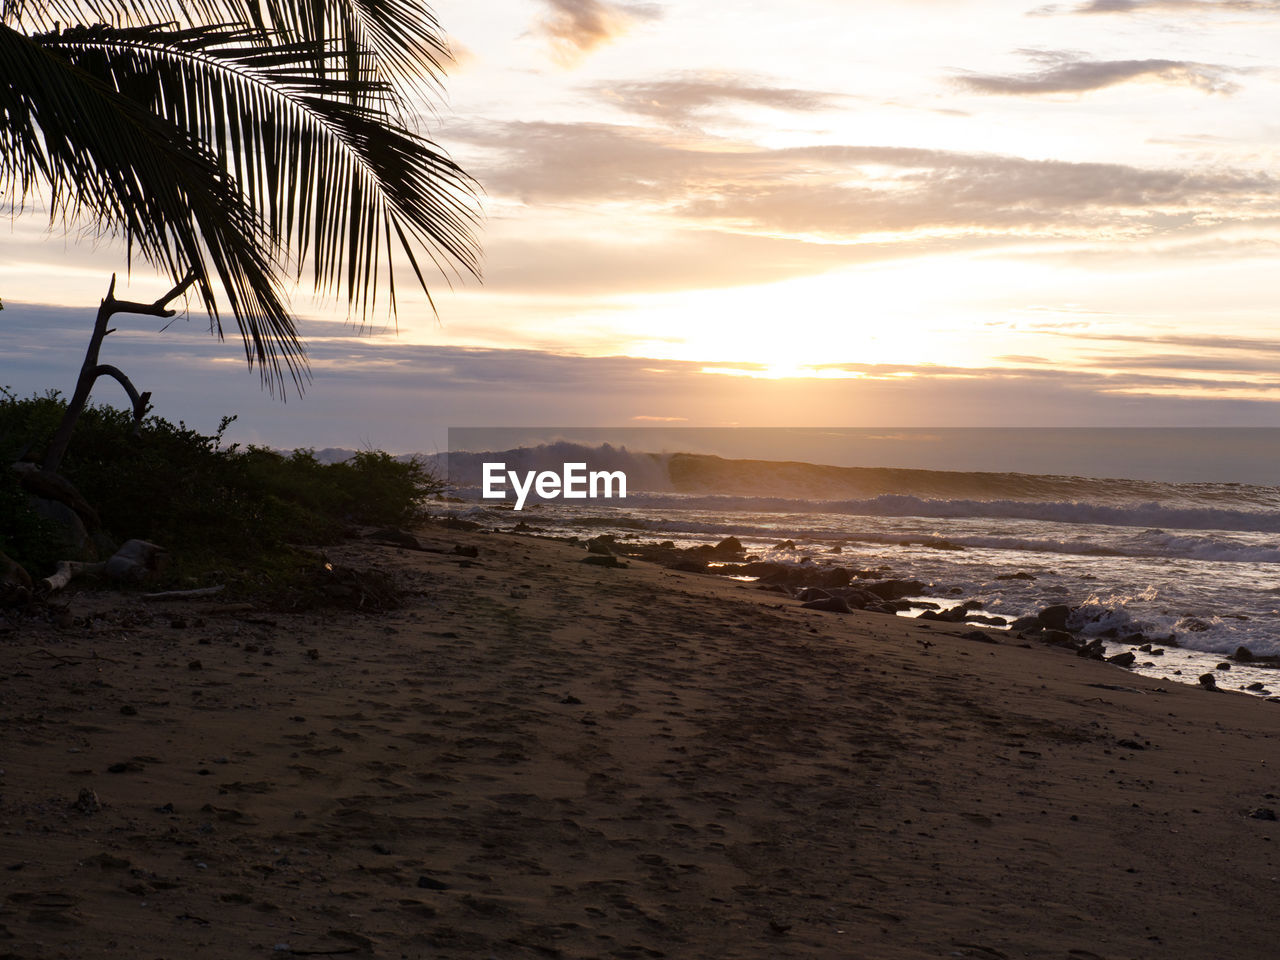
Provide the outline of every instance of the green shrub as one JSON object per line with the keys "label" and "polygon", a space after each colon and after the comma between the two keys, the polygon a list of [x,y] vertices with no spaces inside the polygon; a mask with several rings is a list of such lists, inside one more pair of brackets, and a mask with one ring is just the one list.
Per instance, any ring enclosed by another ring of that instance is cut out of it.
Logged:
{"label": "green shrub", "polygon": [[38,514],[31,506],[16,474],[6,468],[0,478],[0,551],[30,571],[51,569],[58,560],[56,544],[60,539],[51,522]]}
{"label": "green shrub", "polygon": [[[417,459],[402,462],[382,452],[361,452],[345,463],[321,464],[310,450],[284,455],[259,447],[223,446],[223,432],[234,418],[225,418],[212,436],[157,417],[147,417],[136,437],[129,412],[94,405],[82,413],[60,471],[99,512],[105,533],[116,542],[135,537],[162,544],[175,558],[174,578],[220,568],[269,568],[279,565],[291,545],[318,545],[337,541],[353,524],[398,525],[412,521],[420,512],[423,501],[443,486]],[[55,393],[19,400],[6,391],[0,399],[0,453],[6,464],[16,457],[41,453],[56,429],[65,405]],[[48,563],[40,544],[48,539],[38,523],[33,523],[16,482],[8,475],[0,486],[0,515],[6,552],[21,562]]]}

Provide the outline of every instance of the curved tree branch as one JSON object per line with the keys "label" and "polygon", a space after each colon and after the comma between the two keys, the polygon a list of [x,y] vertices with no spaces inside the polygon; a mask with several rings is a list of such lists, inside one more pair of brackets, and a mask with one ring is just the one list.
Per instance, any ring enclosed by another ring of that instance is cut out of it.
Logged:
{"label": "curved tree branch", "polygon": [[112,365],[100,364],[94,370],[95,381],[98,377],[107,376],[114,378],[121,384],[130,398],[134,419],[133,435],[137,436],[140,432],[141,422],[145,415],[149,404],[151,395],[149,391],[140,393],[126,375],[118,368]]}
{"label": "curved tree branch", "polygon": [[76,423],[84,409],[96,380],[102,376],[109,376],[119,381],[128,394],[132,403],[134,419],[134,434],[138,433],[151,396],[150,392],[139,393],[127,376],[115,366],[99,363],[98,358],[102,343],[111,330],[108,326],[111,317],[118,313],[129,313],[161,317],[172,317],[176,311],[168,307],[169,303],[183,295],[200,276],[194,268],[189,270],[181,282],[160,298],[150,304],[117,300],[114,296],[116,276],[112,276],[107,294],[101,302],[94,328],[74,392],[43,461],[42,470],[51,473],[56,473],[64,456]]}

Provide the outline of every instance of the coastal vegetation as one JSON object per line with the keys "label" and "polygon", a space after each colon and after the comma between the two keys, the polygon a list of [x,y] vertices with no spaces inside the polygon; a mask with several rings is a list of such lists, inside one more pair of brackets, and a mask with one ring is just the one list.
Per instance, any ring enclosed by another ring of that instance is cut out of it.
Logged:
{"label": "coastal vegetation", "polygon": [[[63,464],[63,473],[92,509],[82,520],[89,535],[88,552],[107,553],[124,538],[138,538],[171,547],[172,564],[155,582],[155,586],[190,587],[230,581],[246,593],[268,592],[317,564],[314,547],[332,543],[358,525],[397,526],[412,522],[421,513],[423,502],[442,487],[419,459],[398,460],[385,453],[366,450],[341,463],[322,463],[307,449],[285,454],[257,446],[224,445],[223,433],[233,418],[225,418],[212,435],[150,415],[136,433],[130,413],[104,406],[89,406],[82,415],[76,441]],[[72,549],[61,532],[33,504],[19,474],[6,470],[0,477],[0,550],[40,578]],[[48,440],[65,411],[65,400],[53,394],[23,399],[7,396],[0,400],[0,456],[11,462]]]}

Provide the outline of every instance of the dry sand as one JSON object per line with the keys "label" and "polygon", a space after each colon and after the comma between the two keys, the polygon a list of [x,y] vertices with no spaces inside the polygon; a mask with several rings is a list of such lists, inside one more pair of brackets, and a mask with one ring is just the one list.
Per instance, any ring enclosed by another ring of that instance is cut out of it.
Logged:
{"label": "dry sand", "polygon": [[386,958],[1091,957],[1257,958],[1275,956],[1280,824],[1250,814],[1280,807],[1280,703],[1152,681],[1054,649],[960,639],[964,629],[867,614],[824,614],[740,584],[633,563],[623,571],[582,565],[582,549],[533,539],[425,529],[428,544],[479,546],[479,560],[357,543],[330,553],[335,561],[393,569],[416,594],[394,614],[280,614],[209,601],[152,603],[105,593],[75,595],[62,625],[21,623],[0,634],[0,958],[235,958],[343,955]]}

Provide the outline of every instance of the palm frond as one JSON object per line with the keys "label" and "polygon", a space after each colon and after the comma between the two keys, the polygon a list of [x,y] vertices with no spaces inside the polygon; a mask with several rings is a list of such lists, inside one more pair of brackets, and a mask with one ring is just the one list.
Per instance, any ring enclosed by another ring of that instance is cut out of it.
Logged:
{"label": "palm frond", "polygon": [[[306,360],[280,296],[284,278],[309,275],[319,291],[346,295],[350,311],[366,320],[384,282],[394,313],[396,260],[407,260],[424,291],[423,255],[439,270],[477,274],[475,183],[438,148],[401,122],[393,83],[352,69],[349,54],[331,40],[267,35],[256,25],[118,27],[101,25],[54,30],[30,36],[0,25],[0,72],[12,80],[0,96],[0,186],[17,206],[34,194],[47,194],[55,221],[84,215],[125,238],[130,249],[179,278],[189,264],[212,267],[240,327],[248,356],[272,388],[283,385],[286,372],[301,386]],[[202,292],[216,331],[222,328],[207,272]],[[145,14],[166,4],[137,0],[129,7]]]}
{"label": "palm frond", "polygon": [[259,44],[306,41],[341,56],[344,70],[354,79],[389,81],[400,95],[406,85],[423,81],[438,86],[450,56],[443,30],[431,10],[419,0],[178,0],[4,0],[0,0],[0,20],[33,32],[49,32],[60,26],[103,24],[122,26],[173,24],[181,26],[233,23],[254,26]]}
{"label": "palm frond", "polygon": [[305,352],[278,291],[279,264],[272,259],[269,232],[215,157],[202,144],[121,94],[100,78],[53,54],[34,39],[0,25],[0,71],[9,81],[0,86],[0,178],[13,205],[37,191],[50,197],[50,217],[65,222],[90,221],[106,232],[123,236],[130,247],[178,281],[192,265],[202,273],[201,294],[215,330],[221,335],[221,321],[209,279],[216,277],[239,324],[248,358],[272,389],[283,386],[287,375],[299,388],[307,379]]}
{"label": "palm frond", "polygon": [[[436,145],[398,125],[393,113],[373,99],[362,105],[340,95],[354,83],[339,69],[319,75],[302,68],[322,54],[314,43],[279,44],[267,52],[247,42],[247,32],[235,27],[192,29],[94,27],[63,31],[44,38],[50,49],[99,75],[147,109],[162,116],[206,146],[238,184],[248,204],[266,224],[277,251],[297,250],[299,273],[308,254],[314,282],[322,292],[337,293],[345,286],[350,305],[361,295],[364,311],[380,280],[371,268],[388,228],[403,240],[398,248],[420,276],[416,251],[425,251],[438,268],[476,272],[470,180]],[[394,269],[393,250],[383,249],[387,272]]]}

